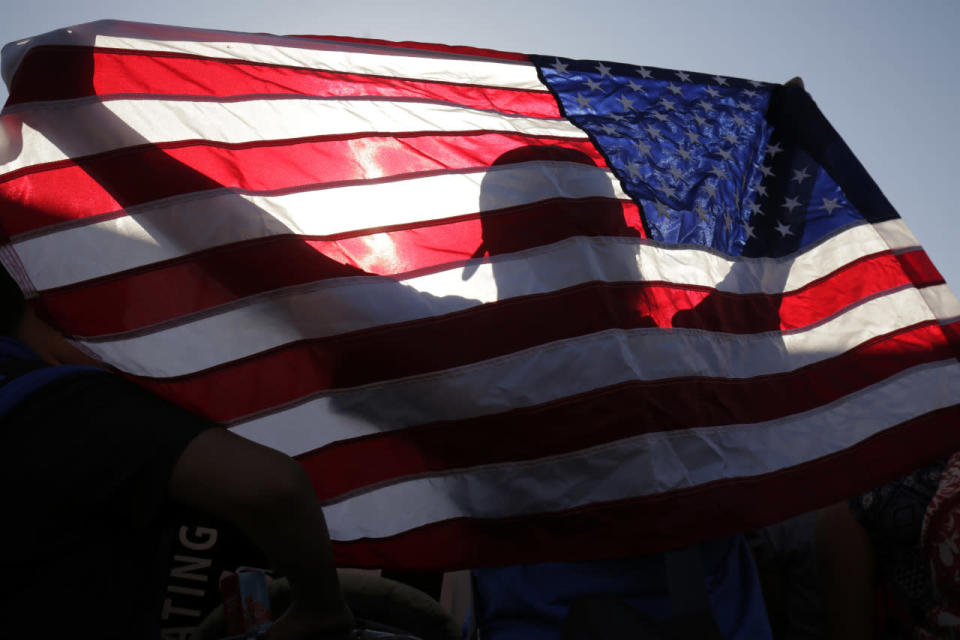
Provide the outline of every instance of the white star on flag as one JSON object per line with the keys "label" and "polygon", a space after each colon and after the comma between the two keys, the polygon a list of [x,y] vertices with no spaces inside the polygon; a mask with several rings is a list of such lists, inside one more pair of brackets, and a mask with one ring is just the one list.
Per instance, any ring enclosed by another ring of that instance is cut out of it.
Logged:
{"label": "white star on flag", "polygon": [[695,213],[697,214],[699,222],[706,222],[709,212],[699,201],[695,208]]}
{"label": "white star on flag", "polygon": [[843,207],[838,202],[840,198],[829,199],[823,198],[823,205],[819,208],[826,210],[828,214],[832,215],[834,209]]}
{"label": "white star on flag", "polygon": [[652,147],[641,140],[634,141],[634,145],[638,150],[640,152],[641,156],[648,155],[652,156],[651,149]]}
{"label": "white star on flag", "polygon": [[798,184],[803,182],[807,178],[812,177],[806,171],[806,167],[804,167],[800,170],[794,170],[793,173],[792,181],[796,181]]}
{"label": "white star on flag", "polygon": [[785,201],[781,206],[788,209],[789,212],[792,213],[793,209],[801,205],[798,199],[794,197],[788,197]]}
{"label": "white star on flag", "polygon": [[622,108],[626,111],[632,110],[635,101],[629,98],[624,95],[622,95],[616,100],[621,104]]}
{"label": "white star on flag", "polygon": [[790,226],[783,223],[784,222],[780,222],[775,227],[776,231],[780,233],[781,237],[785,237],[789,235],[793,235],[793,233]]}

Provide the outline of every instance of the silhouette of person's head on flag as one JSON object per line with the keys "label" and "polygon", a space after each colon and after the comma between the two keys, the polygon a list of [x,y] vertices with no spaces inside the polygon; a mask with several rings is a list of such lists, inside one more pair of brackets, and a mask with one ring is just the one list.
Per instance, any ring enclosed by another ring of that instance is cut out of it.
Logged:
{"label": "silhouette of person's head on flag", "polygon": [[[640,232],[625,223],[623,205],[617,199],[610,175],[598,166],[591,157],[582,151],[562,146],[530,145],[508,151],[497,158],[482,181],[479,199],[482,241],[471,258],[492,257],[550,244],[576,236],[641,236]],[[479,265],[475,262],[468,266],[463,277],[468,279]]]}

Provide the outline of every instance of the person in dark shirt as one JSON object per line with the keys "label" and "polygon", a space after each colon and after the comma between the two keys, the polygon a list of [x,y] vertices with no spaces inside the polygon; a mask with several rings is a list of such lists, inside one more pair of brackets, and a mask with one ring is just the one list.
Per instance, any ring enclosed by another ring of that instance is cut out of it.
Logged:
{"label": "person in dark shirt", "polygon": [[0,636],[9,637],[94,637],[128,640],[157,637],[163,575],[162,534],[168,507],[174,503],[209,512],[238,526],[260,546],[277,569],[288,577],[295,597],[292,605],[265,634],[269,640],[351,637],[355,623],[340,591],[325,521],[309,479],[299,465],[285,455],[237,436],[220,426],[173,405],[114,374],[76,348],[36,316],[9,275],[0,268],[0,430],[2,436],[0,477],[6,498],[0,564]]}

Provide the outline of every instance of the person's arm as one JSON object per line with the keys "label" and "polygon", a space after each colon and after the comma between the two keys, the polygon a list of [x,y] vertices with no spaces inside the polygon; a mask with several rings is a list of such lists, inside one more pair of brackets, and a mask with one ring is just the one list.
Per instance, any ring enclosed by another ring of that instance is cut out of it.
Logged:
{"label": "person's arm", "polygon": [[271,627],[266,636],[269,640],[290,640],[346,637],[353,628],[354,620],[342,597],[333,560],[330,540],[321,508],[306,474],[298,464],[285,455],[242,438],[224,429],[210,429],[200,434],[190,442],[174,466],[168,486],[170,497],[177,502],[216,514],[238,525],[265,553],[290,582],[294,598],[292,605]]}
{"label": "person's arm", "polygon": [[817,551],[826,613],[829,621],[831,638],[849,640],[869,639],[874,637],[873,583],[875,569],[872,544],[867,533],[852,515],[846,502],[842,502],[818,511],[816,529]]}
{"label": "person's arm", "polygon": [[42,360],[52,365],[82,365],[108,369],[107,365],[81,351],[37,315],[32,303],[28,303],[25,307],[17,325],[11,333],[13,337],[28,345]]}

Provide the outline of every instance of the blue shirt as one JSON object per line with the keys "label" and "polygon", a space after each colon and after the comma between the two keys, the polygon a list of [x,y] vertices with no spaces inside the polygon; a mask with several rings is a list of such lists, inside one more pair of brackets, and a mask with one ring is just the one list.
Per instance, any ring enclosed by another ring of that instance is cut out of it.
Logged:
{"label": "blue shirt", "polygon": [[[549,563],[474,570],[475,598],[475,613],[483,640],[559,640],[561,627],[570,605],[581,597],[596,594],[616,595],[638,610],[654,618],[665,619],[672,617],[672,607],[663,555],[654,555],[635,558],[573,563]],[[758,640],[773,639],[753,559],[743,537],[739,535],[701,543],[701,555],[710,606],[723,638],[730,640]]]}

